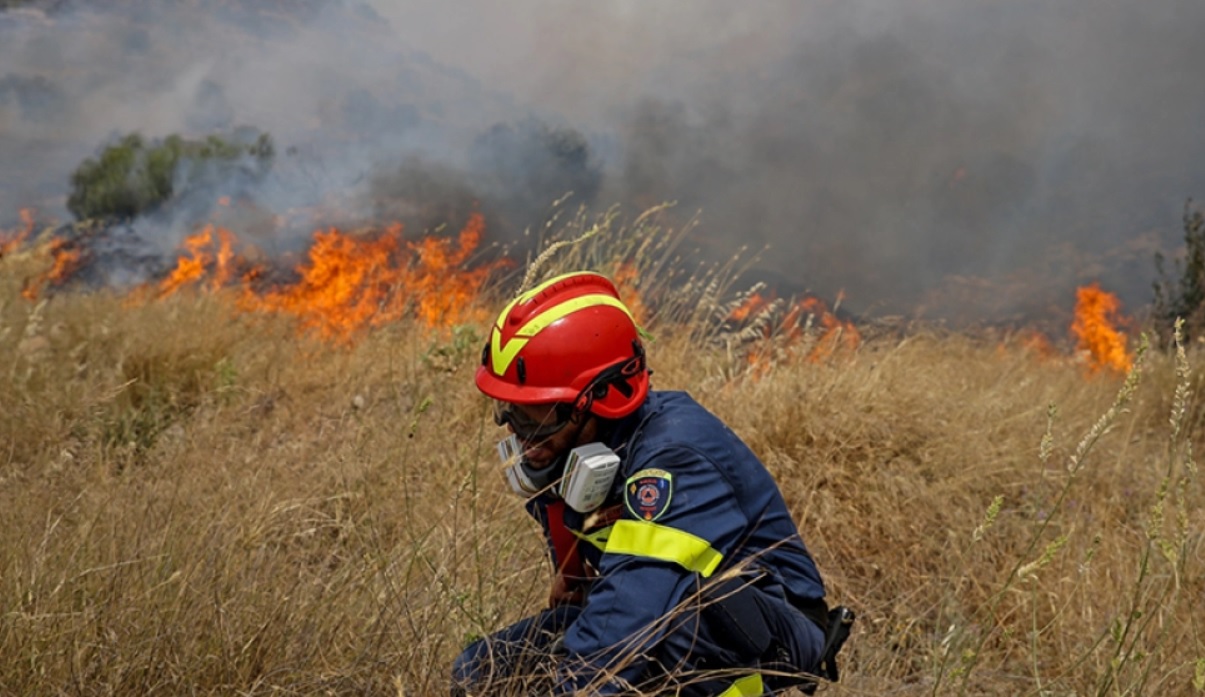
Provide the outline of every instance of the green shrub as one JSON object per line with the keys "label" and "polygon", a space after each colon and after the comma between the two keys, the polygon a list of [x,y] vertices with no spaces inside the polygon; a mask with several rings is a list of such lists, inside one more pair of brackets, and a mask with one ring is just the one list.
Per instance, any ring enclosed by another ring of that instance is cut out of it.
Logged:
{"label": "green shrub", "polygon": [[130,218],[154,211],[172,199],[215,179],[221,180],[241,173],[260,178],[270,169],[275,154],[270,135],[251,129],[242,129],[227,137],[212,135],[202,140],[187,140],[177,135],[171,135],[161,141],[148,142],[138,133],[127,135],[117,143],[106,147],[96,159],[88,158],[73,172],[67,208],[79,219],[107,217]]}
{"label": "green shrub", "polygon": [[1189,337],[1199,337],[1205,328],[1205,217],[1199,209],[1193,209],[1191,198],[1186,204],[1183,216],[1185,255],[1182,261],[1176,260],[1175,265],[1178,278],[1170,279],[1165,272],[1163,255],[1156,253],[1155,264],[1159,278],[1154,284],[1154,302],[1153,317],[1160,336],[1165,342],[1170,338],[1176,318],[1183,318],[1186,323],[1186,332]]}

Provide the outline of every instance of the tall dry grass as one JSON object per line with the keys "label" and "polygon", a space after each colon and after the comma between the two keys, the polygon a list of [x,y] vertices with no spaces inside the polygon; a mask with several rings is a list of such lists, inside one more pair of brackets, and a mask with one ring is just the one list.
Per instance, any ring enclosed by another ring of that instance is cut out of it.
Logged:
{"label": "tall dry grass", "polygon": [[[428,332],[416,324],[396,324],[340,348],[297,336],[281,318],[240,314],[223,294],[186,294],[139,305],[105,293],[61,294],[39,304],[20,298],[21,282],[47,263],[35,253],[0,258],[0,670],[0,694],[445,694],[448,665],[466,641],[541,608],[551,576],[536,529],[502,483],[492,450],[497,431],[471,381],[485,327]],[[871,337],[858,348],[813,363],[794,351],[752,371],[740,347],[713,318],[724,294],[723,273],[678,279],[694,293],[649,320],[655,387],[688,390],[729,422],[773,470],[836,599],[861,616],[842,660],[843,682],[821,689],[831,695],[1021,694],[1080,695],[1194,694],[1205,690],[1203,491],[1191,457],[1203,421],[1196,350],[1182,358],[1148,350],[1130,384],[1111,374],[1090,375],[1080,361],[1038,356],[1006,337],[910,329]],[[603,223],[621,241],[608,256],[587,241],[548,261],[545,272],[586,263],[616,271],[624,262],[652,265],[666,246],[675,254],[674,234]]]}

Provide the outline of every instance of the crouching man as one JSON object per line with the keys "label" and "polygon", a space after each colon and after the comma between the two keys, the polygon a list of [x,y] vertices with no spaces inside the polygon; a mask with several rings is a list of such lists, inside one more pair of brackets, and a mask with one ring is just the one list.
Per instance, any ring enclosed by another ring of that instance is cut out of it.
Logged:
{"label": "crouching man", "polygon": [[835,653],[847,635],[853,614],[826,606],[825,586],[770,473],[734,432],[686,393],[651,391],[645,350],[633,318],[608,278],[582,271],[557,277],[517,297],[502,311],[492,329],[475,377],[478,388],[493,400],[496,421],[512,433],[499,449],[514,458],[506,474],[514,490],[528,497],[526,509],[543,527],[556,571],[547,609],[466,647],[453,666],[453,695],[544,694],[609,694],[664,691],[685,695],[763,695],[793,687],[814,690],[816,675],[836,680]]}

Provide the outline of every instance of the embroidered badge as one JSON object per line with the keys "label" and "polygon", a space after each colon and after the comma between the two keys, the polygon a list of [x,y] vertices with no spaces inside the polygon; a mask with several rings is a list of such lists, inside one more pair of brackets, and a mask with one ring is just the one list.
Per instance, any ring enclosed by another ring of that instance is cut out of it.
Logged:
{"label": "embroidered badge", "polygon": [[625,487],[625,499],[628,510],[636,518],[650,522],[658,519],[669,506],[672,495],[672,474],[660,469],[644,469],[626,480]]}

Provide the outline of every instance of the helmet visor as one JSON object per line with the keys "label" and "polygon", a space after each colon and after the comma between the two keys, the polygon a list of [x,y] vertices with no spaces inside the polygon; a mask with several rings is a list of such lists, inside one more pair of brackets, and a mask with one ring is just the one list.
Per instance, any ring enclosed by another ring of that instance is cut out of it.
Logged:
{"label": "helmet visor", "polygon": [[534,405],[524,406],[493,399],[494,419],[499,426],[509,426],[513,433],[522,441],[530,441],[548,438],[565,428],[572,420],[573,415],[571,405],[560,403],[553,405]]}

